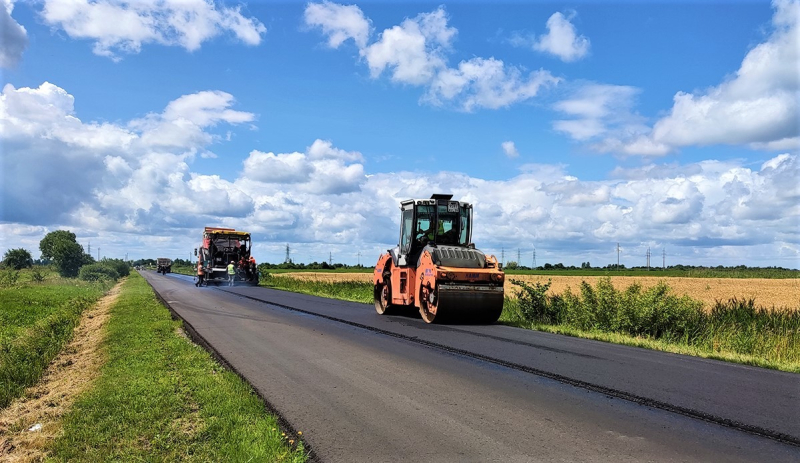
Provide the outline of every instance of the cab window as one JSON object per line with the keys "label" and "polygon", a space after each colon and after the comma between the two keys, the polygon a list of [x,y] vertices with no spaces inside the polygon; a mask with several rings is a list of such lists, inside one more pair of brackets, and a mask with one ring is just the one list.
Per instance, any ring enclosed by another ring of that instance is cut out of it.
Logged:
{"label": "cab window", "polygon": [[402,221],[401,230],[400,245],[402,253],[406,253],[410,248],[412,240],[413,224],[413,210],[406,210],[402,212]]}

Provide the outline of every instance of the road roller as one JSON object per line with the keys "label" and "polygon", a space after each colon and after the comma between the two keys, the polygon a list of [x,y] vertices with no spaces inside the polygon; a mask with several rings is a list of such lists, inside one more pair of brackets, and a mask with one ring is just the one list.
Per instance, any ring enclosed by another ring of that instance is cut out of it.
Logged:
{"label": "road roller", "polygon": [[504,273],[495,256],[485,254],[476,248],[472,240],[472,226],[473,208],[471,204],[452,200],[452,194],[433,194],[430,199],[411,199],[400,202],[401,218],[399,244],[380,256],[374,271],[374,303],[376,311],[381,315],[396,312],[403,306],[417,308],[426,323],[465,323],[486,324],[495,323],[502,313],[504,298]]}

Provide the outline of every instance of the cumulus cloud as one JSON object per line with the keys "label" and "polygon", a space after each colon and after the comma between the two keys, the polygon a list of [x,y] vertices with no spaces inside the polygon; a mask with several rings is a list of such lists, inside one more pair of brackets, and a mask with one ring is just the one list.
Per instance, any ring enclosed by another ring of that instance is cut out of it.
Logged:
{"label": "cumulus cloud", "polygon": [[374,80],[387,73],[392,82],[423,87],[425,92],[419,101],[438,106],[451,106],[467,112],[482,108],[495,109],[509,106],[536,96],[542,88],[557,84],[560,80],[547,71],[541,70],[529,72],[522,68],[507,65],[500,59],[477,57],[462,61],[455,67],[450,67],[447,58],[458,30],[448,25],[447,11],[442,7],[428,13],[422,13],[413,18],[407,18],[398,25],[385,29],[374,42],[368,44],[370,22],[356,5],[345,6],[327,2],[309,4],[305,11],[305,25],[320,29],[328,38],[328,45],[335,49],[346,40],[352,38],[358,47],[360,57],[366,64]]}
{"label": "cumulus cloud", "polygon": [[553,55],[566,62],[573,62],[583,58],[589,53],[590,45],[589,39],[582,35],[578,35],[576,28],[571,22],[577,14],[573,11],[565,15],[559,12],[554,13],[548,20],[546,24],[548,32],[538,37],[517,32],[511,36],[510,43],[515,46],[528,47],[534,50]]}
{"label": "cumulus cloud", "polygon": [[719,85],[697,92],[679,92],[674,96],[672,108],[647,131],[621,136],[613,136],[598,146],[604,150],[646,155],[666,153],[687,146],[700,146],[721,144],[747,146],[757,149],[772,150],[797,149],[800,145],[800,29],[800,2],[793,0],[774,0],[775,11],[772,20],[772,30],[766,41],[755,46],[746,54],[738,70]]}
{"label": "cumulus cloud", "polygon": [[466,111],[472,111],[477,108],[499,109],[536,96],[541,88],[557,84],[561,80],[553,76],[547,71],[541,70],[524,75],[519,68],[506,66],[502,61],[495,59],[474,58],[468,61],[462,61],[457,68],[442,69],[430,85],[423,100],[438,106],[454,101],[460,101],[461,108]]}
{"label": "cumulus cloud", "polygon": [[0,4],[0,67],[5,68],[11,68],[17,65],[20,60],[24,51],[28,44],[27,30],[12,18],[14,0],[2,0],[2,4]]}
{"label": "cumulus cloud", "polygon": [[231,34],[246,45],[258,45],[267,28],[256,19],[245,17],[241,12],[241,7],[226,7],[218,5],[214,0],[165,0],[157,2],[145,2],[118,0],[46,0],[41,15],[46,24],[61,29],[73,38],[94,40],[93,53],[119,60],[122,53],[139,53],[143,44],[153,43],[182,47],[189,51],[200,49],[202,43],[224,33]]}
{"label": "cumulus cloud", "polygon": [[[552,108],[570,118],[554,120],[553,126],[555,130],[566,134],[576,141],[593,143],[595,150],[625,152],[626,147],[619,144],[611,146],[617,139],[613,137],[630,136],[648,131],[642,118],[632,110],[640,90],[635,87],[590,83],[576,83],[569,97],[554,104]],[[662,155],[667,153],[655,146],[650,155]]]}
{"label": "cumulus cloud", "polygon": [[328,45],[332,48],[337,48],[348,39],[353,39],[358,48],[365,48],[371,31],[370,22],[356,5],[342,5],[325,1],[321,3],[310,3],[304,11],[304,22],[309,26],[320,28],[324,34],[328,36]]}
{"label": "cumulus cloud", "polygon": [[[231,185],[219,179],[192,176],[187,163],[218,138],[206,130],[219,123],[236,124],[253,120],[254,114],[232,110],[233,97],[223,92],[210,91],[183,96],[168,104],[165,110],[125,124],[85,122],[75,115],[73,96],[59,86],[46,82],[37,88],[15,88],[7,83],[0,97],[0,140],[4,146],[2,195],[3,201],[2,220],[34,224],[48,224],[74,217],[77,210],[94,210],[125,229],[132,227],[138,214],[158,210],[176,218],[192,214],[214,214],[223,210],[227,214],[253,207],[251,200],[236,193]],[[226,207],[215,206],[227,200]]]}
{"label": "cumulus cloud", "polygon": [[[566,165],[526,164],[511,178],[489,180],[459,172],[364,172],[365,154],[335,146],[331,140],[318,139],[297,152],[277,153],[255,150],[243,161],[241,173],[230,178],[193,172],[193,160],[212,138],[174,136],[183,143],[151,142],[145,136],[151,129],[176,122],[200,128],[205,134],[216,124],[241,124],[255,116],[232,109],[235,100],[227,94],[204,92],[183,96],[142,120],[121,124],[100,124],[81,120],[74,110],[74,96],[51,83],[35,88],[5,87],[0,102],[0,140],[3,144],[0,231],[14,247],[26,245],[33,250],[45,232],[57,227],[74,229],[83,244],[90,239],[108,255],[130,252],[137,256],[152,256],[156,251],[180,258],[196,244],[203,225],[231,226],[255,233],[257,259],[282,260],[284,243],[291,243],[296,261],[323,260],[332,249],[335,260],[355,263],[357,250],[363,251],[365,264],[396,243],[399,224],[398,204],[402,199],[427,197],[433,192],[445,192],[475,204],[475,243],[488,252],[536,246],[540,261],[575,263],[589,260],[598,265],[612,262],[612,243],[620,242],[633,252],[641,246],[667,247],[671,259],[685,263],[756,263],[795,266],[800,257],[797,230],[800,224],[800,158],[789,152],[770,158],[757,168],[739,161],[707,161],[690,164],[649,165],[632,169],[616,168],[607,180],[583,180],[570,174]],[[566,105],[567,113],[579,115],[599,115],[603,112],[592,106]],[[720,246],[740,251],[728,261],[719,262]]]}
{"label": "cumulus cloud", "polygon": [[391,69],[391,78],[394,82],[422,85],[432,80],[438,71],[446,66],[444,54],[451,46],[451,42],[456,33],[456,29],[447,26],[447,16],[442,7],[431,13],[423,13],[412,19],[406,19],[400,25],[387,29],[382,32],[378,41],[362,49],[362,55],[366,60],[373,78],[380,76],[387,69]]}
{"label": "cumulus cloud", "polygon": [[519,157],[519,153],[513,141],[506,141],[500,144],[506,156],[510,158],[514,158]]}
{"label": "cumulus cloud", "polygon": [[273,154],[253,150],[244,162],[242,177],[248,180],[275,185],[296,184],[299,190],[317,194],[339,194],[357,191],[366,179],[362,163],[364,157],[358,152],[350,152],[333,147],[332,142],[318,139],[302,153],[298,152]]}

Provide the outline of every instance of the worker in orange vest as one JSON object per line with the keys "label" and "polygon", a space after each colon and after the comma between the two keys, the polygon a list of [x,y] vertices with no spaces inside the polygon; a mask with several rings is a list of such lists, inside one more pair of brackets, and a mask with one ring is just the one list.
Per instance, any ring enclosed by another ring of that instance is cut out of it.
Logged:
{"label": "worker in orange vest", "polygon": [[202,262],[198,262],[197,267],[197,281],[195,285],[197,287],[198,287],[202,286],[204,282],[204,271],[203,267]]}

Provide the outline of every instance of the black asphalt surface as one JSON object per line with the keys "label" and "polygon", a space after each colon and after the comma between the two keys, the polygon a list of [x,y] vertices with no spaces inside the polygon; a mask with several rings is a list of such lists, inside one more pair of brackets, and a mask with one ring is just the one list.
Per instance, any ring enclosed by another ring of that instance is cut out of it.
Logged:
{"label": "black asphalt surface", "polygon": [[291,427],[302,432],[316,459],[327,461],[800,461],[800,375],[501,326],[429,326],[416,316],[378,316],[371,306],[255,287],[194,287],[191,277],[142,272],[161,298],[222,358],[248,380]]}

